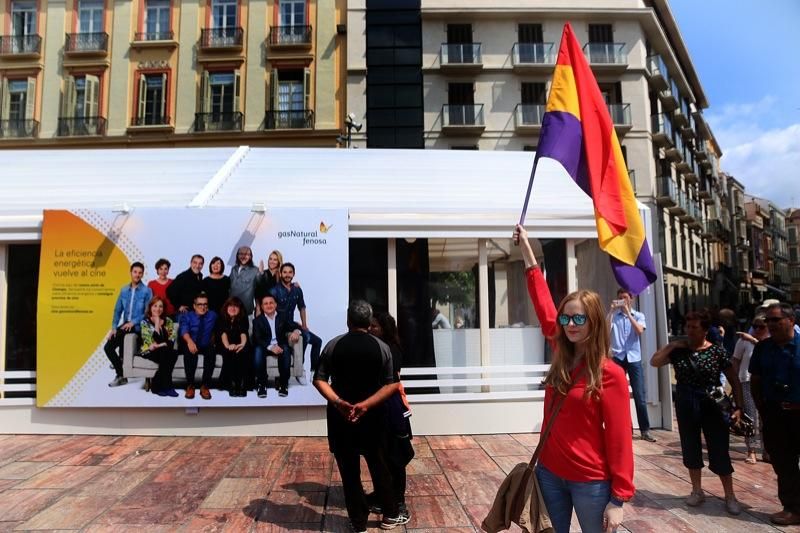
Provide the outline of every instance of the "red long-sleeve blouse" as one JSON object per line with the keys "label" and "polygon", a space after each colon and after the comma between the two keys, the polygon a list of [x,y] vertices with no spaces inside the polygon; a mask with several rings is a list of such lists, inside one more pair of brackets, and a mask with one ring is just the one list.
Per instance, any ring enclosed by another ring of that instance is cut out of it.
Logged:
{"label": "red long-sleeve blouse", "polygon": [[[603,366],[601,391],[598,398],[584,398],[586,377],[579,378],[571,388],[561,409],[556,418],[540,457],[540,464],[564,480],[581,481],[610,480],[612,496],[623,501],[629,501],[634,495],[633,473],[632,426],[629,404],[628,385],[624,370],[607,358]],[[533,267],[526,271],[528,290],[544,334],[549,340],[556,334],[556,310],[547,284],[539,268]],[[554,389],[548,385],[545,394],[543,428],[547,425],[556,395]],[[583,370],[580,364],[572,373],[573,378]]]}

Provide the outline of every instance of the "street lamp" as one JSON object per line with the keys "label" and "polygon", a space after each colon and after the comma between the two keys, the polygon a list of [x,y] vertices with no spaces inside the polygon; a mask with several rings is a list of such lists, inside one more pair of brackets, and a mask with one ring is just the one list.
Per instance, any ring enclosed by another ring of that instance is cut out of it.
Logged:
{"label": "street lamp", "polygon": [[347,128],[347,134],[337,136],[337,142],[340,144],[344,144],[346,148],[351,148],[352,140],[352,131],[360,132],[364,124],[355,122],[355,114],[350,112],[345,119],[345,125]]}

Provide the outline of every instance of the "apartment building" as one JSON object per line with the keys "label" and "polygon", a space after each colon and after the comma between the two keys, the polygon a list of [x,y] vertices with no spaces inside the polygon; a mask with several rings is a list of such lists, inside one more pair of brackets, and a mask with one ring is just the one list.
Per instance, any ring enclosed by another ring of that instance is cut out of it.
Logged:
{"label": "apartment building", "polygon": [[712,275],[729,251],[711,244],[727,240],[728,223],[720,222],[727,214],[720,196],[718,161],[722,154],[702,113],[708,104],[699,78],[666,0],[572,1],[568,7],[552,0],[498,0],[466,3],[453,0],[361,0],[348,3],[348,108],[365,127],[352,139],[357,146],[447,149],[535,151],[563,25],[570,21],[606,98],[638,199],[650,208],[655,252],[661,252],[668,303],[677,302],[684,311],[710,304]]}
{"label": "apartment building", "polygon": [[748,228],[748,238],[750,245],[750,260],[752,272],[753,299],[757,302],[767,298],[786,300],[790,295],[788,236],[786,224],[786,213],[768,200],[745,194],[745,206]]}
{"label": "apartment building", "polygon": [[791,295],[791,300],[793,303],[800,304],[800,209],[796,208],[786,209],[787,239],[789,258],[789,274],[791,285],[790,291]]}
{"label": "apartment building", "polygon": [[344,15],[345,0],[267,0],[259,3],[242,0],[126,0],[113,3],[107,0],[9,0],[0,5],[0,148],[29,147],[151,145],[205,145],[222,144],[335,146],[344,115],[342,70],[345,40],[336,30]]}

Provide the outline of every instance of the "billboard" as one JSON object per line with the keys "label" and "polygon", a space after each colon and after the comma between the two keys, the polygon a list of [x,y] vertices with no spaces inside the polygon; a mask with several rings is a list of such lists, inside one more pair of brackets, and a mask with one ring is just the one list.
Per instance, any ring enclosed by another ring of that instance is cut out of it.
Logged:
{"label": "billboard", "polygon": [[[312,343],[289,344],[286,332],[304,331],[291,325],[274,327],[283,335],[278,341],[289,348],[289,380],[284,394],[277,394],[283,380],[278,356],[266,355],[267,397],[259,397],[256,390],[233,396],[220,388],[229,383],[231,369],[222,354],[220,330],[211,331],[208,322],[201,322],[214,347],[191,350],[184,334],[202,336],[201,329],[192,330],[203,311],[193,305],[199,301],[190,296],[184,312],[173,310],[174,326],[172,336],[162,342],[163,354],[175,354],[160,358],[142,344],[142,323],[133,324],[133,317],[164,315],[149,305],[157,275],[155,264],[163,258],[170,262],[170,271],[162,281],[192,278],[193,257],[203,256],[201,275],[207,279],[212,258],[218,257],[225,263],[224,274],[230,276],[240,248],[252,249],[253,268],[263,262],[266,271],[270,252],[277,249],[295,268],[295,277],[289,282],[278,280],[283,313],[290,313],[297,326],[302,326],[300,308],[305,306],[306,327],[324,343],[345,330],[348,295],[348,216],[346,210],[315,209],[270,209],[266,212],[221,208],[146,209],[124,212],[90,209],[45,211],[43,219],[37,321],[37,407],[169,407],[322,405],[322,398],[310,383]],[[239,371],[248,387],[256,386],[261,376],[250,341],[241,351]],[[214,372],[209,384],[210,400],[200,396],[206,360]],[[178,396],[159,394],[153,383],[162,383],[167,374]],[[144,265],[142,280],[138,282],[132,265],[138,261]],[[185,397],[190,380],[195,382],[195,398]],[[167,320],[157,320],[159,334],[166,331]],[[193,355],[198,364],[195,373],[187,370]],[[215,309],[218,321],[228,310]],[[265,280],[258,270],[247,274]],[[247,329],[251,333],[253,317],[250,313]],[[248,277],[240,272],[240,282]]]}

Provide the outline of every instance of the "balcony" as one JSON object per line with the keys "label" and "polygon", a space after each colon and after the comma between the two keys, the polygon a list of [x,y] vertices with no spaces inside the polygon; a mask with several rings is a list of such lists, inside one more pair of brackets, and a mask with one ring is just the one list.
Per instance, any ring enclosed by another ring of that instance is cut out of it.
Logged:
{"label": "balcony", "polygon": [[440,53],[440,63],[442,69],[452,72],[473,73],[479,71],[483,68],[481,43],[442,43]]}
{"label": "balcony", "polygon": [[[679,105],[675,109],[673,117],[674,124],[678,126],[684,127],[688,125],[688,118],[690,117],[691,113],[688,102],[684,98],[679,98]],[[677,97],[680,93],[675,93]]]}
{"label": "balcony", "polygon": [[243,45],[243,40],[244,32],[242,27],[227,27],[225,28],[207,28],[201,30],[200,48],[205,51],[229,50],[234,49],[241,49]]}
{"label": "balcony", "polygon": [[707,150],[705,146],[704,140],[699,142],[695,143],[695,156],[697,160],[702,161],[708,161],[708,157],[709,155]]}
{"label": "balcony", "polygon": [[173,129],[170,117],[166,116],[161,117],[150,115],[146,115],[142,117],[134,117],[131,122],[130,129],[140,131],[152,131],[169,130]]}
{"label": "balcony", "polygon": [[537,132],[541,129],[542,121],[546,107],[544,104],[517,104],[515,111],[515,129],[519,132]]}
{"label": "balcony", "polygon": [[619,103],[615,104],[608,104],[609,113],[613,124],[617,130],[617,133],[625,132],[631,129],[632,125],[630,106],[630,104],[624,103]]}
{"label": "balcony", "polygon": [[219,112],[215,113],[195,113],[194,132],[242,131],[243,117],[243,113],[239,112]]}
{"label": "balcony", "polygon": [[555,58],[554,43],[514,43],[512,50],[512,65],[514,70],[518,72],[533,72],[538,71],[549,72],[553,67],[555,63]]}
{"label": "balcony", "polygon": [[279,49],[286,48],[297,49],[310,48],[312,43],[312,26],[308,25],[284,25],[280,26],[271,26],[267,41],[267,45],[273,49]]}
{"label": "balcony", "polygon": [[37,34],[32,34],[28,35],[22,35],[0,36],[0,56],[8,58],[32,58],[39,57],[41,53],[41,36]]}
{"label": "balcony", "polygon": [[699,181],[698,188],[698,197],[701,199],[710,199],[712,195],[711,185],[708,179],[704,178]]}
{"label": "balcony", "polygon": [[669,82],[668,70],[660,55],[655,54],[647,57],[646,65],[649,81],[651,85],[654,89],[661,90],[668,88]]}
{"label": "balcony", "polygon": [[58,126],[57,135],[63,137],[90,136],[101,136],[105,134],[106,128],[106,118],[97,116],[91,116],[87,117],[58,118]]}
{"label": "balcony", "polygon": [[692,114],[687,115],[687,120],[683,127],[681,127],[681,132],[685,139],[691,139],[696,137],[695,125],[695,121]]}
{"label": "balcony", "polygon": [[71,33],[66,35],[66,39],[64,53],[68,55],[106,55],[108,51],[108,45],[109,37],[107,33],[103,32],[97,32],[93,33]]}
{"label": "balcony", "polygon": [[666,113],[652,115],[651,118],[652,137],[655,144],[662,146],[667,146],[672,144],[673,133],[672,128],[672,124],[667,114]]}
{"label": "balcony", "polygon": [[584,53],[588,61],[592,67],[605,71],[622,71],[626,70],[628,66],[627,55],[624,51],[625,43],[587,43],[583,48]]}
{"label": "balcony", "polygon": [[663,109],[666,111],[672,111],[679,107],[679,91],[675,82],[671,78],[668,82],[668,87],[658,92],[658,97],[662,104]]}
{"label": "balcony", "polygon": [[176,47],[178,44],[175,39],[173,31],[148,31],[146,32],[136,32],[131,46],[135,48],[150,48],[165,47],[169,48]]}
{"label": "balcony", "polygon": [[691,171],[691,150],[689,146],[683,143],[683,141],[678,138],[675,143],[681,143],[681,148],[680,157],[676,161],[676,169],[684,173]]}
{"label": "balcony", "polygon": [[39,121],[24,119],[12,119],[10,120],[0,120],[0,139],[14,139],[33,138],[38,135]]}
{"label": "balcony", "polygon": [[685,194],[682,190],[677,190],[677,196],[674,205],[667,210],[673,215],[682,216],[686,215],[687,203],[686,199]]}
{"label": "balcony", "polygon": [[266,130],[306,129],[313,129],[314,125],[314,112],[311,110],[291,110],[287,111],[267,111],[265,115],[264,128]]}
{"label": "balcony", "polygon": [[661,206],[666,207],[672,207],[678,204],[679,192],[675,183],[671,178],[664,176],[658,176],[656,179],[656,184],[657,188],[656,193],[656,203]]}
{"label": "balcony", "polygon": [[683,156],[684,150],[684,146],[683,142],[679,136],[675,135],[672,139],[673,144],[666,147],[665,155],[672,160],[677,161]]}
{"label": "balcony", "polygon": [[449,104],[445,104],[442,108],[442,132],[457,135],[473,135],[482,133],[485,128],[483,104],[463,104],[459,105]]}

